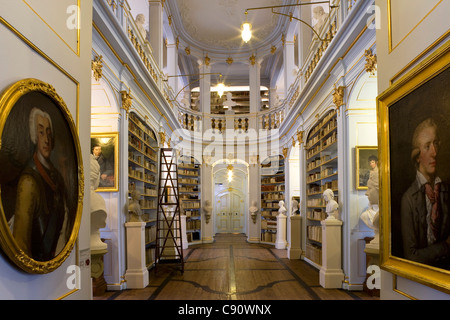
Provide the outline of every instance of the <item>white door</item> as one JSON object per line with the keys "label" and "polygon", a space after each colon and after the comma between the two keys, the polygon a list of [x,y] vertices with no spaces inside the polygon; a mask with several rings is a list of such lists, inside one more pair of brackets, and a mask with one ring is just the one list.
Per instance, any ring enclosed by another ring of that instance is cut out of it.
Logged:
{"label": "white door", "polygon": [[216,203],[216,228],[217,232],[222,233],[240,233],[244,232],[244,224],[245,222],[244,217],[244,199],[239,193],[233,192],[227,192],[219,195]]}

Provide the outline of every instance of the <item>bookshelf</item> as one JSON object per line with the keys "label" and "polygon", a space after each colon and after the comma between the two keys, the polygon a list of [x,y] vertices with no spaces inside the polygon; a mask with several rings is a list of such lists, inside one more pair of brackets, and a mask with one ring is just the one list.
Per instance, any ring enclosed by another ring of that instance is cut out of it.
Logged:
{"label": "bookshelf", "polygon": [[326,189],[331,189],[335,194],[335,200],[338,201],[337,197],[338,187],[338,159],[337,136],[337,123],[336,110],[330,110],[314,125],[306,141],[306,203],[307,207],[306,214],[306,249],[305,256],[307,260],[317,267],[322,266],[322,228],[320,222],[328,217],[325,211],[326,205],[322,195]]}
{"label": "bookshelf", "polygon": [[278,204],[280,200],[285,200],[285,181],[284,158],[280,155],[269,157],[261,163],[261,237],[260,241],[264,243],[275,244],[276,240],[277,224],[276,216],[278,215],[279,206]]}
{"label": "bookshelf", "polygon": [[201,175],[200,163],[192,157],[183,156],[178,159],[178,178],[181,210],[181,214],[186,216],[186,233],[188,244],[200,243],[201,239],[201,227],[202,223],[201,214],[201,202],[200,173]]}
{"label": "bookshelf", "polygon": [[154,264],[156,233],[156,214],[158,194],[157,186],[158,166],[158,145],[154,131],[135,113],[132,111],[129,115],[128,130],[128,191],[134,187],[140,191],[141,196],[139,202],[143,214],[141,219],[146,223],[144,232],[145,238],[145,255],[147,268],[151,268]]}

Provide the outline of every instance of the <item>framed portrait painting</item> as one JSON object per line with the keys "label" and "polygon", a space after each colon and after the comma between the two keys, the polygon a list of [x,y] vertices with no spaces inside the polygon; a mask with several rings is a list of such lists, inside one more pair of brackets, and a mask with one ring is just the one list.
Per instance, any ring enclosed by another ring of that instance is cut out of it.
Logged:
{"label": "framed portrait painting", "polygon": [[63,100],[51,85],[36,79],[25,79],[12,85],[0,96],[0,135],[1,139],[0,152],[0,192],[1,196],[0,231],[0,245],[10,260],[24,271],[31,273],[45,273],[52,272],[62,264],[69,255],[76,241],[80,225],[83,204],[84,186],[82,155],[77,131],[69,110]]}
{"label": "framed portrait painting", "polygon": [[380,197],[381,205],[380,240],[381,268],[394,274],[429,286],[435,289],[450,293],[450,165],[450,67],[450,47],[449,42],[423,62],[377,98],[378,130],[378,139],[380,151],[381,192]]}
{"label": "framed portrait painting", "polygon": [[118,133],[96,133],[91,135],[91,153],[98,162],[100,166],[100,179],[99,186],[97,190],[99,192],[113,192],[118,191],[118,143],[119,145],[118,137]]}
{"label": "framed portrait painting", "polygon": [[356,189],[361,190],[367,190],[368,186],[367,184],[371,171],[376,170],[378,171],[378,147],[374,146],[356,146],[355,149],[356,171]]}

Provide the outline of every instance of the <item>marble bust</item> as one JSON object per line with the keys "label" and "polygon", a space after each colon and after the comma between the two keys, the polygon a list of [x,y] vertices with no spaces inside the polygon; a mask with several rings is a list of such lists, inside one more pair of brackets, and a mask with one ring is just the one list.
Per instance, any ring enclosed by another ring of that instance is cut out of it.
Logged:
{"label": "marble bust", "polygon": [[334,194],[332,190],[330,189],[326,189],[323,193],[323,197],[326,203],[326,212],[328,216],[327,219],[337,219],[339,214],[338,209],[339,209],[339,205],[334,199]]}
{"label": "marble bust", "polygon": [[287,209],[286,208],[283,200],[279,201],[279,211],[278,209],[279,215],[281,215],[285,216],[287,211]]}

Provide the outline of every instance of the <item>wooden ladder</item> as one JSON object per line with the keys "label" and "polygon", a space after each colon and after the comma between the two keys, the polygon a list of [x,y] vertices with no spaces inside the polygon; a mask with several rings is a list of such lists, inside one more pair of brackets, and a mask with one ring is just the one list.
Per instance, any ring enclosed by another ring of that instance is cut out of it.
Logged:
{"label": "wooden ladder", "polygon": [[174,148],[160,148],[160,155],[159,186],[158,194],[156,243],[155,264],[155,273],[158,264],[180,264],[181,273],[184,273],[184,260],[183,253],[180,202],[178,184],[178,180],[177,161]]}

